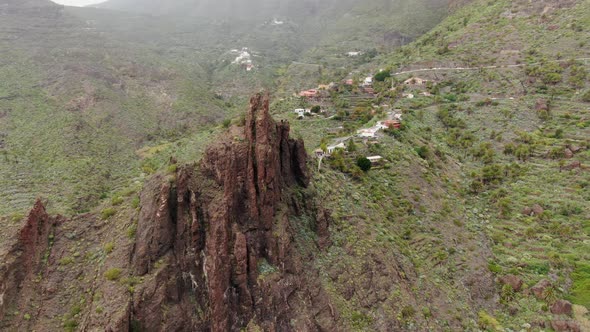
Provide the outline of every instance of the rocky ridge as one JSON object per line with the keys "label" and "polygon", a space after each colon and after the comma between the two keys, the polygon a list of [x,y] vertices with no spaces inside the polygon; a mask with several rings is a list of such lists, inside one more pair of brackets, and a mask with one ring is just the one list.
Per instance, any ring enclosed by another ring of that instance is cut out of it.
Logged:
{"label": "rocky ridge", "polygon": [[[298,230],[307,226],[314,235],[315,251],[329,243],[328,231],[329,213],[318,209],[305,189],[309,181],[303,141],[289,138],[289,123],[277,123],[270,117],[268,96],[258,95],[252,98],[244,126],[231,128],[228,135],[207,150],[202,161],[197,165],[179,167],[174,175],[155,175],[142,189],[134,239],[129,241],[117,233],[117,226],[108,224],[91,213],[70,219],[48,216],[40,200],[28,216],[12,250],[0,253],[4,262],[0,271],[0,328],[39,330],[66,329],[119,331],[128,330],[159,331],[232,331],[247,327],[273,331],[334,329],[337,315],[320,285],[318,274],[308,263],[310,248],[302,250],[295,239]],[[72,247],[81,243],[87,247],[84,263],[78,264],[82,256],[76,252],[71,260],[65,260]],[[295,219],[304,217],[312,222],[308,225],[297,225]],[[76,287],[84,291],[78,300],[71,294]],[[100,247],[106,239],[112,239],[108,250]],[[121,291],[126,285],[129,292]]]}

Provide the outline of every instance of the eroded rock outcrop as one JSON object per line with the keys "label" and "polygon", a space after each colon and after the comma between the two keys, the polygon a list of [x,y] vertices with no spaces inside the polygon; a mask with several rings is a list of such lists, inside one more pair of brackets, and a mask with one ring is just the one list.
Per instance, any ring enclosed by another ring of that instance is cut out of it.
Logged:
{"label": "eroded rock outcrop", "polygon": [[[329,212],[316,207],[314,198],[308,189],[307,157],[303,142],[289,138],[289,123],[277,123],[270,117],[268,96],[258,95],[251,99],[250,110],[242,127],[231,127],[226,137],[210,146],[200,164],[180,167],[174,174],[156,174],[144,186],[140,194],[140,211],[128,209],[107,220],[89,212],[67,221],[61,217],[49,217],[42,202],[38,201],[15,236],[11,244],[0,247],[0,329],[29,330],[58,330],[65,327],[88,331],[238,331],[246,327],[268,331],[304,331],[337,330],[338,315],[321,285],[319,273],[312,264],[314,252],[330,245],[328,230],[331,218]],[[315,236],[304,244],[304,251],[294,235],[302,231]],[[135,231],[126,234],[123,230],[131,225]]]}
{"label": "eroded rock outcrop", "polygon": [[[318,247],[329,244],[327,229],[330,216],[292,193],[306,187],[309,181],[306,166],[306,155],[302,141],[289,138],[289,124],[285,122],[277,123],[270,117],[268,97],[257,95],[251,99],[250,108],[244,127],[233,127],[226,138],[209,148],[199,166],[178,169],[175,186],[162,177],[156,177],[146,186],[141,196],[142,207],[138,227],[136,245],[132,260],[137,275],[151,274],[164,275],[176,281],[158,289],[158,282],[148,283],[134,298],[133,318],[145,330],[158,330],[183,329],[174,321],[182,321],[188,330],[234,331],[253,324],[269,331],[316,330],[318,325],[314,320],[315,315],[329,307],[325,296],[316,296],[323,291],[310,271],[304,271],[304,259],[296,249],[291,217],[306,213],[316,219],[315,231],[319,233]],[[155,309],[163,304],[170,309],[165,318],[155,314]],[[156,262],[166,261],[168,268],[158,270]]]}
{"label": "eroded rock outcrop", "polygon": [[51,236],[55,227],[62,222],[62,217],[50,217],[47,213],[44,204],[38,199],[33,208],[25,219],[24,223],[17,236],[16,240],[2,259],[3,263],[0,267],[0,321],[4,319],[7,312],[7,308],[12,307],[18,308],[20,302],[24,303],[32,297],[30,296],[34,291],[35,286],[32,280],[39,271],[44,255],[50,247]]}

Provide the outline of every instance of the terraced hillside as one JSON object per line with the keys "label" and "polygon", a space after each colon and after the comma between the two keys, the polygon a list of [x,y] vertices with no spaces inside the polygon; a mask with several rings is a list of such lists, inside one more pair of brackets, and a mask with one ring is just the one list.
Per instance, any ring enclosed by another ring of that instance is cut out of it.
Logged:
{"label": "terraced hillside", "polygon": [[[338,308],[349,315],[351,330],[377,329],[382,312],[395,313],[405,329],[427,330],[423,317],[439,329],[460,330],[531,330],[584,331],[588,329],[590,209],[588,183],[590,179],[590,133],[589,38],[590,1],[542,1],[532,5],[525,1],[476,1],[457,11],[425,36],[378,61],[360,66],[357,73],[344,74],[357,80],[378,72],[379,68],[391,69],[392,77],[372,84],[377,96],[370,102],[352,108],[345,102],[350,94],[360,94],[361,87],[330,92],[327,101],[285,101],[276,105],[282,115],[294,122],[294,131],[306,139],[310,153],[345,140],[347,153],[324,159],[316,183],[326,205],[335,211],[335,245],[317,263],[327,272],[323,279],[339,300]],[[415,283],[411,297],[403,289],[395,305],[367,290],[380,288],[376,273],[384,261],[392,262],[400,257],[409,258],[422,281]],[[403,129],[378,136],[377,142],[353,139],[356,129],[371,127],[395,108],[403,111]],[[453,307],[467,301],[454,297],[469,294],[464,273],[477,261],[470,254],[485,259],[475,283],[479,290],[489,290],[487,303],[470,304],[471,312]],[[421,307],[406,300],[453,289],[457,291],[448,303]],[[383,156],[384,164],[364,174],[357,168],[357,157]],[[298,121],[292,109],[317,104],[329,112],[324,116],[310,116]],[[438,285],[437,292],[416,291],[429,280]],[[493,274],[494,284],[487,285],[484,270]],[[457,313],[450,318],[441,318],[444,311]],[[395,254],[395,247],[404,255]]]}

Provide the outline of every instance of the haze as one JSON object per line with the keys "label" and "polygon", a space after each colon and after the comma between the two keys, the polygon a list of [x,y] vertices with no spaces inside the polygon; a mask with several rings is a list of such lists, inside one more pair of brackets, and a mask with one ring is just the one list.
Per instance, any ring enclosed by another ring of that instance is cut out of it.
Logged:
{"label": "haze", "polygon": [[64,5],[71,6],[84,6],[101,3],[105,1],[97,0],[54,0],[53,2]]}

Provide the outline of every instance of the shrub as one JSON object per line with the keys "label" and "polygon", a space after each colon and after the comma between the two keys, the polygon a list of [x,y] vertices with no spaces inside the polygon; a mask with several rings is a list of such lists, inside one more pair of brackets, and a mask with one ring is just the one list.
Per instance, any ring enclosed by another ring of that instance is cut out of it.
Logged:
{"label": "shrub", "polygon": [[119,196],[116,196],[111,199],[111,203],[114,207],[115,206],[122,204],[124,200],[123,198]]}
{"label": "shrub", "polygon": [[481,310],[478,315],[478,325],[484,330],[499,331],[503,331],[503,328],[497,320],[492,316],[483,310]]}
{"label": "shrub", "polygon": [[24,220],[25,215],[21,213],[15,213],[10,216],[10,220],[14,223],[20,222],[23,218]]}
{"label": "shrub", "polygon": [[408,305],[407,305],[403,307],[401,313],[403,318],[410,318],[414,316],[415,314],[415,310],[412,306]]}
{"label": "shrub", "polygon": [[365,157],[362,156],[358,158],[356,164],[362,171],[367,172],[371,169],[372,165],[370,160]]}
{"label": "shrub", "polygon": [[101,214],[101,218],[102,220],[106,220],[110,218],[110,217],[115,215],[117,211],[113,208],[107,208],[103,210],[102,210]]}
{"label": "shrub", "polygon": [[132,199],[131,204],[132,208],[136,209],[138,208],[140,204],[140,200],[139,196],[137,196]]}
{"label": "shrub", "polygon": [[488,265],[488,269],[493,273],[498,274],[502,272],[502,267],[497,264],[494,262],[489,262]]}
{"label": "shrub", "polygon": [[178,168],[177,164],[172,164],[167,167],[167,171],[169,174],[173,174],[176,173],[176,172]]}
{"label": "shrub", "polygon": [[104,245],[104,250],[106,254],[109,254],[114,250],[115,246],[113,242],[110,242]]}
{"label": "shrub", "polygon": [[321,110],[321,106],[317,105],[316,105],[311,108],[311,112],[315,114],[319,113]]}
{"label": "shrub", "polygon": [[134,223],[127,229],[127,237],[132,240],[133,239],[135,238],[137,230],[137,225],[138,224]]}
{"label": "shrub", "polygon": [[415,148],[416,153],[423,159],[428,159],[429,155],[430,155],[430,151],[428,147],[426,146],[423,146]]}
{"label": "shrub", "polygon": [[590,102],[590,90],[586,91],[582,96],[582,101],[586,102]]}
{"label": "shrub", "polygon": [[391,75],[389,71],[385,70],[386,71],[382,71],[376,74],[374,77],[375,80],[381,82],[386,81],[384,80],[388,78],[392,76]]}
{"label": "shrub", "polygon": [[231,124],[232,120],[231,122],[231,119],[225,119],[222,124],[223,128],[229,128]]}
{"label": "shrub", "polygon": [[69,257],[65,257],[59,260],[59,265],[63,265],[62,266],[68,265],[74,263],[74,258],[67,256]]}
{"label": "shrub", "polygon": [[104,273],[104,277],[108,280],[111,281],[115,281],[119,279],[121,275],[122,271],[121,269],[117,268],[111,268]]}

